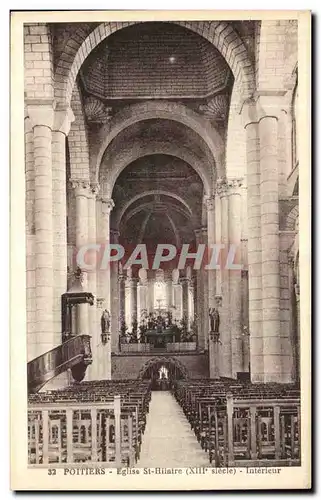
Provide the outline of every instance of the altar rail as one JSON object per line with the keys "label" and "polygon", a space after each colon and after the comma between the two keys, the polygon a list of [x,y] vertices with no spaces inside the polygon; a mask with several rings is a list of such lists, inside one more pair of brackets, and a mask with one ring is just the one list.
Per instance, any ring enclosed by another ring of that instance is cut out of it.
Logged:
{"label": "altar rail", "polygon": [[168,343],[163,347],[156,347],[151,344],[146,343],[138,343],[120,344],[121,348],[121,352],[126,353],[147,353],[172,352],[196,352],[197,348],[196,342],[178,342],[174,343]]}

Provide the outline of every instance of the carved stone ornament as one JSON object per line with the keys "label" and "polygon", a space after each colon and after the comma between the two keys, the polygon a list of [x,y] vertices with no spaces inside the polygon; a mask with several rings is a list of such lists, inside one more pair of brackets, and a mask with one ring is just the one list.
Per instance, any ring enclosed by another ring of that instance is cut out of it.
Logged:
{"label": "carved stone ornament", "polygon": [[89,96],[85,102],[84,108],[86,116],[88,121],[94,123],[107,123],[112,117],[112,108],[107,106],[101,101],[95,97]]}
{"label": "carved stone ornament", "polygon": [[202,104],[199,106],[199,110],[202,114],[210,119],[217,121],[225,121],[228,115],[228,99],[227,95],[216,95],[206,104]]}
{"label": "carved stone ornament", "polygon": [[216,305],[217,307],[221,307],[222,305],[222,295],[215,295],[215,299]]}
{"label": "carved stone ornament", "polygon": [[221,344],[220,337],[220,333],[218,332],[210,332],[209,334],[210,340],[214,342],[214,343],[218,343]]}
{"label": "carved stone ornament", "polygon": [[96,300],[97,308],[101,309],[102,308],[103,308],[105,303],[105,299],[103,298],[97,298]]}

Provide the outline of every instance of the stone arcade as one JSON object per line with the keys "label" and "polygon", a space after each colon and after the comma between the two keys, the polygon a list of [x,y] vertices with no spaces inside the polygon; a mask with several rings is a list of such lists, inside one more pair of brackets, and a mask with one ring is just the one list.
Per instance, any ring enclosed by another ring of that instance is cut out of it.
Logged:
{"label": "stone arcade", "polygon": [[[163,389],[181,379],[249,381],[254,384],[295,383],[299,378],[299,322],[300,300],[298,238],[297,65],[297,22],[288,20],[256,21],[131,22],[26,24],[24,40],[25,82],[25,130],[28,376],[35,389],[63,390],[83,378],[84,385],[125,379],[163,380]],[[95,272],[76,267],[76,254],[84,245],[93,244],[122,244],[127,258],[139,243],[148,247],[148,259],[154,258],[157,244],[174,245],[178,250],[188,243],[195,253],[200,244],[234,246],[241,268],[195,269],[190,261],[180,270],[176,258],[155,269],[134,265],[125,269],[123,260],[106,267],[99,266],[101,255],[92,251],[90,256]],[[65,316],[61,311],[63,295],[69,304],[70,330],[66,343],[61,342]],[[176,395],[184,406],[187,389],[176,389]],[[72,363],[85,363],[84,370],[73,369]],[[76,301],[79,293],[88,294],[82,304]]]}

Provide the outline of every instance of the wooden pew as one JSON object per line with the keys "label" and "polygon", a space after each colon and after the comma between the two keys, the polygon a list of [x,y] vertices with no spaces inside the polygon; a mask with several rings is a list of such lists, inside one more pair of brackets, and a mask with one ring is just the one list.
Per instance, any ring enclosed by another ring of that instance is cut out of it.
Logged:
{"label": "wooden pew", "polygon": [[300,401],[298,388],[292,385],[280,384],[241,384],[229,381],[180,381],[175,384],[173,392],[177,400],[181,405],[203,449],[209,453],[210,464],[214,461],[216,466],[275,465],[298,465],[300,461]]}

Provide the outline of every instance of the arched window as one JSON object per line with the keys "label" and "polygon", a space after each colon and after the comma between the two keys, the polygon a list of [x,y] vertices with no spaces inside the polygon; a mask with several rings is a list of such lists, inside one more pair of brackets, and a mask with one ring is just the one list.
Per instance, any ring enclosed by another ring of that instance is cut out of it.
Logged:
{"label": "arched window", "polygon": [[292,109],[292,169],[293,169],[297,166],[298,162],[298,82],[296,79],[296,83],[293,94]]}

